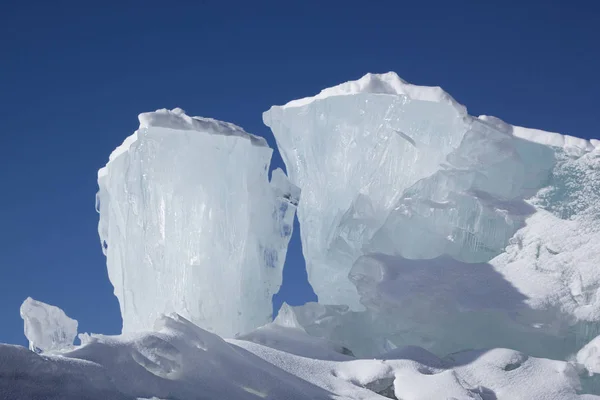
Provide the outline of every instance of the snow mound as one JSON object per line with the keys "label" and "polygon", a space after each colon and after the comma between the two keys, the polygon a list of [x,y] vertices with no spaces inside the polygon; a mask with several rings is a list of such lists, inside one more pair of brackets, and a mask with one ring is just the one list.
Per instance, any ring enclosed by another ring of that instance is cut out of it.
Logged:
{"label": "snow mound", "polygon": [[114,151],[105,167],[99,172],[97,202],[100,219],[98,229],[103,250],[107,258],[108,273],[121,307],[124,333],[149,329],[158,316],[164,313],[177,312],[210,331],[229,337],[249,331],[270,321],[272,312],[271,298],[281,285],[282,271],[299,194],[299,189],[289,182],[282,170],[275,170],[269,183],[268,172],[272,151],[263,139],[247,133],[240,127],[213,119],[187,116],[179,109],[140,114],[140,129]]}
{"label": "snow mound", "polygon": [[395,350],[395,356],[382,359],[354,359],[348,356],[315,359],[304,356],[312,353],[321,345],[300,335],[282,335],[275,329],[262,329],[261,334],[267,343],[275,343],[283,338],[294,353],[250,341],[235,339],[225,340],[196,326],[177,314],[159,317],[152,330],[115,336],[87,335],[81,346],[60,355],[38,355],[19,346],[0,345],[0,397],[4,399],[23,399],[68,400],[83,399],[94,400],[115,399],[242,400],[273,399],[305,400],[312,399],[382,400],[388,398],[423,400],[453,397],[457,399],[500,400],[540,399],[555,400],[592,400],[600,397],[580,394],[580,382],[575,365],[566,362],[530,357],[512,350],[498,349],[461,352],[441,359],[417,347]]}
{"label": "snow mound", "polygon": [[21,317],[24,321],[24,332],[29,342],[29,349],[36,352],[51,352],[64,351],[69,349],[73,346],[74,340],[77,335],[78,322],[68,317],[62,309],[33,299],[29,296],[23,303],[20,308],[20,313]]}

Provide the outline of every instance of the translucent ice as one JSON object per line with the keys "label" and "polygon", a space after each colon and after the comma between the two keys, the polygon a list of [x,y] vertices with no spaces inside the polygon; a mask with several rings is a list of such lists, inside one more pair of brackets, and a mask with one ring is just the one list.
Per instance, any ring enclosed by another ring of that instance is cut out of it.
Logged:
{"label": "translucent ice", "polygon": [[539,355],[563,357],[581,347],[600,331],[600,273],[596,267],[600,261],[600,142],[513,126],[493,117],[470,117],[465,108],[441,89],[408,84],[393,73],[379,75],[369,74],[357,81],[326,89],[316,96],[273,107],[263,115],[263,120],[273,131],[292,182],[303,189],[298,211],[308,276],[321,304],[310,304],[295,310],[298,321],[310,333],[341,341],[357,354],[367,354],[412,343],[440,353],[480,346],[507,346]]}
{"label": "translucent ice", "polygon": [[171,111],[163,110],[139,115],[140,128],[113,152],[106,167],[99,170],[97,204],[100,215],[99,233],[107,261],[109,276],[120,304],[124,332],[151,328],[154,321],[163,313],[177,312],[203,328],[226,337],[245,332],[269,322],[272,311],[271,297],[281,285],[282,271],[299,192],[287,179],[281,170],[274,171],[269,184],[268,169],[272,152],[263,139],[247,133],[241,128],[229,123],[198,117],[188,117],[180,108]]}
{"label": "translucent ice", "polygon": [[24,332],[29,342],[29,346],[32,351],[39,352],[52,352],[70,349],[73,345],[74,340],[77,334],[78,322],[68,317],[62,309],[33,299],[29,297],[21,304],[20,313],[21,317],[24,321]]}

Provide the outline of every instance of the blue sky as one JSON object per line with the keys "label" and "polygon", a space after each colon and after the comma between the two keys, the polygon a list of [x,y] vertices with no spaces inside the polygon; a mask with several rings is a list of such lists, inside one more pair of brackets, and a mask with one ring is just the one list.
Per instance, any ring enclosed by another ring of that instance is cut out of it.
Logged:
{"label": "blue sky", "polygon": [[[98,2],[31,2],[25,0],[1,5],[0,16],[0,342],[25,344],[18,306],[28,296],[59,306],[80,322],[80,331],[118,334],[121,324],[118,305],[108,278],[96,230],[98,217],[94,209],[97,169],[104,165],[110,152],[137,127],[137,113],[180,106],[190,114],[211,117],[236,123],[250,132],[264,136],[274,148],[272,133],[262,124],[261,115],[270,106],[317,93],[320,89],[362,76],[366,72],[394,71],[412,83],[442,86],[474,114],[493,114],[511,123],[585,137],[600,137],[599,95],[600,91],[599,8],[598,2],[542,1],[292,1]],[[311,298],[303,267],[299,236],[295,234],[288,255],[282,292],[275,300],[299,304]],[[281,158],[275,153],[273,167],[282,166]]]}

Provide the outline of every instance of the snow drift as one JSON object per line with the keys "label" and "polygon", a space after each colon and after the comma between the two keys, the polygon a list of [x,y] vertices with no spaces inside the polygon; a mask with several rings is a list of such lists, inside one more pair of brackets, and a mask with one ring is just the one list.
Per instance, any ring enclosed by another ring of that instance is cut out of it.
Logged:
{"label": "snow drift", "polygon": [[[337,352],[327,343],[309,336],[299,328],[273,323],[260,329],[260,337],[272,343],[276,342],[293,352],[284,351],[247,340],[225,340],[196,326],[177,314],[159,317],[153,329],[119,336],[82,335],[82,346],[59,355],[38,355],[18,346],[0,345],[0,397],[4,399],[89,400],[122,399],[235,400],[280,399],[299,400],[332,399],[379,400],[390,398],[409,400],[427,400],[444,398],[490,400],[528,400],[535,399],[558,400],[592,400],[600,397],[577,394],[580,388],[576,364],[532,357],[507,349],[467,351],[441,358],[416,347],[400,349],[376,359],[358,359]],[[307,358],[296,354],[310,354],[320,350],[319,359]],[[282,328],[289,331],[281,336]]]}

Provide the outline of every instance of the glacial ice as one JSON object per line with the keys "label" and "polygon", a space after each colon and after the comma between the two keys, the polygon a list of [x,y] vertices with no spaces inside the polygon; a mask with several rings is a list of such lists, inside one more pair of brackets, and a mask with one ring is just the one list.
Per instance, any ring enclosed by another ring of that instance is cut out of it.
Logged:
{"label": "glacial ice", "polygon": [[189,117],[180,108],[140,114],[140,128],[112,153],[107,164],[98,174],[97,208],[100,214],[99,231],[102,247],[106,256],[109,276],[120,304],[124,333],[151,328],[159,314],[177,312],[203,328],[225,337],[247,332],[270,321],[272,313],[272,296],[281,286],[283,265],[299,195],[298,189],[288,181],[282,170],[275,170],[269,183],[268,172],[272,151],[264,139],[251,135],[236,125],[207,118]]}
{"label": "glacial ice", "polygon": [[359,355],[369,355],[409,344],[419,345],[439,355],[476,347],[509,347],[535,355],[566,358],[600,333],[600,181],[600,141],[583,139],[509,125],[491,116],[472,117],[451,96],[439,88],[421,87],[405,83],[394,72],[380,75],[368,74],[359,80],[323,90],[319,95],[273,107],[263,115],[264,122],[272,129],[291,181],[303,190],[298,210],[303,248],[309,280],[320,302],[294,308],[295,317],[308,333],[339,341]]}
{"label": "glacial ice", "polygon": [[36,352],[50,352],[65,351],[72,348],[74,340],[77,335],[78,322],[68,317],[62,309],[33,299],[29,296],[23,303],[20,308],[20,313],[21,317],[24,321],[24,332],[29,342],[29,349]]}

